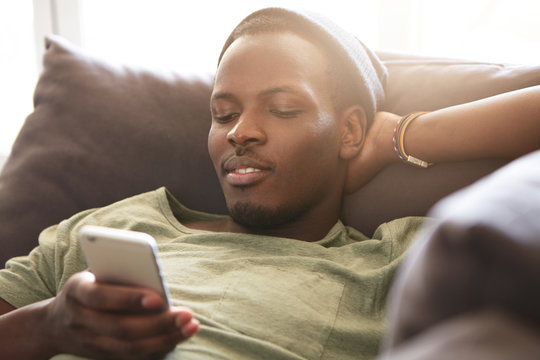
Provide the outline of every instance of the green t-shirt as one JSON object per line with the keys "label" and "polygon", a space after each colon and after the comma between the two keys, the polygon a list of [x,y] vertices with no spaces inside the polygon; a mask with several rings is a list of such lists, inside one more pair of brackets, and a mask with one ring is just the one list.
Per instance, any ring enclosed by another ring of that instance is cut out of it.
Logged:
{"label": "green t-shirt", "polygon": [[[284,238],[204,231],[187,228],[182,223],[219,219],[223,217],[189,210],[176,201],[163,187],[99,209],[88,210],[43,231],[39,239],[39,246],[26,257],[13,258],[0,273],[0,296],[16,308],[55,296],[71,275],[87,267],[77,239],[77,230],[84,224],[101,225],[150,233],[158,243],[160,262],[173,304],[191,307],[201,324],[199,333],[179,345],[166,359],[341,359],[370,359],[376,356],[384,329],[386,296],[394,273],[421,222],[420,218],[406,218],[392,221],[379,226],[372,239],[338,222],[321,241],[307,242]],[[72,359],[76,357],[60,355],[53,359]]]}

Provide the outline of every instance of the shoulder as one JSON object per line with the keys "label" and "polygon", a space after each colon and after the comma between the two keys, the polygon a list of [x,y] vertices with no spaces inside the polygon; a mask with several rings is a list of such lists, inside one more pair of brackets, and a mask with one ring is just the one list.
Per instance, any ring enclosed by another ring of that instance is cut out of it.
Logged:
{"label": "shoulder", "polygon": [[55,247],[57,251],[62,249],[67,251],[78,243],[78,232],[83,225],[96,225],[128,230],[146,231],[140,228],[145,226],[145,224],[158,222],[163,223],[164,217],[161,203],[166,202],[166,188],[160,188],[156,190],[139,194],[119,201],[100,208],[89,209],[76,214],[43,232],[40,237],[40,244],[45,243]]}
{"label": "shoulder", "polygon": [[167,191],[164,187],[155,190],[135,195],[102,207],[87,210],[77,214],[66,220],[67,223],[77,223],[81,222],[98,224],[103,226],[120,227],[125,227],[128,218],[135,222],[141,220],[158,216],[162,216],[163,210],[163,204],[167,202]]}
{"label": "shoulder", "polygon": [[424,226],[428,226],[431,222],[430,218],[414,216],[405,217],[396,219],[382,224],[376,229],[373,235],[373,239],[389,242],[392,244],[393,252],[395,257],[402,255],[410,247],[418,233]]}

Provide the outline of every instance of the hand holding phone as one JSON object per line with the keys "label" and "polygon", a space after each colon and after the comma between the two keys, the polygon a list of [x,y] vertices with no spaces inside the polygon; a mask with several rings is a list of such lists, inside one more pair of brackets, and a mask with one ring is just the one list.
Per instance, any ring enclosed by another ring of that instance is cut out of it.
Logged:
{"label": "hand holding phone", "polygon": [[154,238],[147,233],[116,229],[105,227],[89,225],[84,225],[79,232],[79,240],[90,270],[95,276],[97,281],[115,284],[137,286],[149,288],[161,294],[167,307],[170,303],[167,289],[161,275],[161,271],[157,255],[157,246]]}
{"label": "hand holding phone", "polygon": [[56,296],[43,302],[43,306],[35,307],[40,314],[37,318],[46,320],[36,322],[41,327],[32,331],[46,333],[44,346],[38,348],[49,352],[39,354],[48,358],[60,353],[71,354],[86,358],[103,358],[105,353],[108,358],[120,359],[136,357],[142,359],[163,357],[175,348],[177,344],[193,336],[199,330],[199,323],[190,308],[169,306],[168,293],[160,274],[160,269],[156,253],[156,242],[149,234],[94,226],[83,226],[78,234],[81,246],[91,271],[83,271],[73,274]]}

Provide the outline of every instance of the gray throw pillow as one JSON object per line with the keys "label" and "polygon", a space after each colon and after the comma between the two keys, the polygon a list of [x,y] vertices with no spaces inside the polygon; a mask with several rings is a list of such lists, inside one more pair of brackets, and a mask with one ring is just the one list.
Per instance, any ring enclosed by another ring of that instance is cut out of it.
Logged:
{"label": "gray throw pillow", "polygon": [[500,309],[540,329],[540,198],[540,151],[536,151],[513,162],[487,177],[439,202],[430,213],[434,219],[434,223],[426,227],[411,250],[398,275],[390,297],[390,330],[386,344],[388,348],[396,348],[409,341],[430,332],[434,328],[457,316],[491,308]]}

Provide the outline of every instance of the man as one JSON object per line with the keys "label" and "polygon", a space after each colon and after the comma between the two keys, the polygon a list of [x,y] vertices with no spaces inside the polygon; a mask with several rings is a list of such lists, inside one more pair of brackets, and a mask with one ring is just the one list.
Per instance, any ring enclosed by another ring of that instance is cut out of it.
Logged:
{"label": "man", "polygon": [[[400,219],[381,226],[371,239],[339,222],[338,217],[344,190],[358,187],[387,163],[399,160],[392,150],[392,133],[399,118],[392,114],[379,114],[366,137],[367,128],[383,95],[384,69],[366,48],[319,18],[276,8],[254,13],[239,25],[227,42],[221,57],[211,101],[213,121],[207,144],[229,208],[230,217],[204,214],[186,209],[164,189],[130,198],[104,208],[86,211],[42,232],[40,246],[29,257],[15,261],[0,273],[0,340],[3,357],[22,359],[49,358],[59,353],[102,359],[143,359],[167,357],[173,359],[227,358],[231,359],[372,358],[377,354],[382,333],[386,295],[394,273],[422,220],[415,218]],[[86,269],[76,237],[78,229],[86,223],[148,232],[158,240],[163,271],[175,306],[163,310],[161,298],[151,290],[98,283]],[[480,114],[489,121],[505,120],[501,108],[518,109],[524,118],[532,118],[539,110],[526,105],[539,91],[520,93],[463,108],[422,115],[407,129],[406,150],[432,162],[493,154],[479,141],[466,150],[446,156],[446,149],[456,146],[456,140],[443,141],[448,122],[440,119],[462,116],[466,119]],[[517,154],[539,147],[534,135],[514,146]],[[429,129],[433,147],[419,145],[425,138],[424,129]],[[472,128],[474,138],[484,131]],[[526,129],[538,133],[538,125]],[[496,142],[502,137],[495,131]]]}

